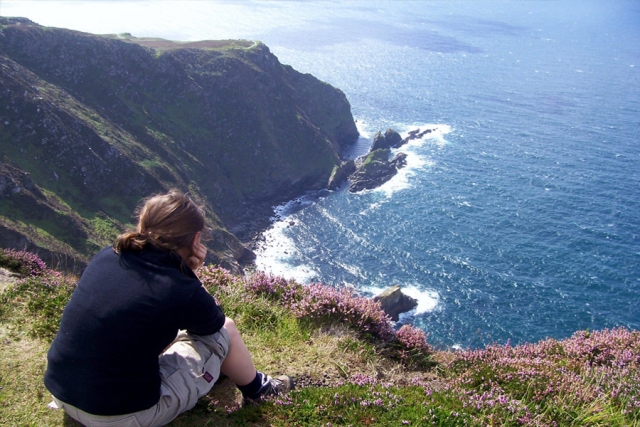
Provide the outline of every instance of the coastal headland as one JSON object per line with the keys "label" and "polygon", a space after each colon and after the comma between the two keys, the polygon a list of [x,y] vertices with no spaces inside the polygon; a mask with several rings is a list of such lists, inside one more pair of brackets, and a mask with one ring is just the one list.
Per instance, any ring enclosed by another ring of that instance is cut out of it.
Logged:
{"label": "coastal headland", "polygon": [[348,101],[341,90],[281,63],[263,43],[243,40],[205,41],[184,43],[158,39],[137,39],[129,34],[96,35],[63,29],[43,27],[25,18],[0,18],[0,81],[2,85],[0,119],[0,247],[33,251],[54,266],[79,272],[93,254],[134,221],[131,214],[142,197],[174,187],[187,191],[204,204],[211,228],[210,261],[241,273],[241,262],[251,257],[242,244],[268,226],[273,207],[311,190],[325,188],[333,169],[340,164],[340,152],[359,137]]}

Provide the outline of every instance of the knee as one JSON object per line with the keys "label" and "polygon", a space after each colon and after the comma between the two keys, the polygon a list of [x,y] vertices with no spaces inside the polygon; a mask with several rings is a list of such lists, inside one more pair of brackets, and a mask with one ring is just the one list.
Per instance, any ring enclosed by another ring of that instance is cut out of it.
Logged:
{"label": "knee", "polygon": [[227,317],[225,317],[225,321],[224,326],[228,331],[230,335],[230,336],[239,335],[239,333],[236,326],[234,321],[231,319]]}
{"label": "knee", "polygon": [[242,340],[242,339],[234,321],[233,320],[229,318],[225,318],[225,322],[224,326],[227,331],[229,335],[230,342],[235,343],[236,343]]}

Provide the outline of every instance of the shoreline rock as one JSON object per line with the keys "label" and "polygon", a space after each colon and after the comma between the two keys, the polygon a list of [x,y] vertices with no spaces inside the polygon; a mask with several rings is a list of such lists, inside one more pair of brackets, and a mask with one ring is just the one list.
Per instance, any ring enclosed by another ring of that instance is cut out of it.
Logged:
{"label": "shoreline rock", "polygon": [[379,301],[384,312],[390,316],[393,321],[398,321],[401,313],[407,312],[415,308],[418,304],[416,299],[406,295],[402,292],[399,285],[395,285],[389,288],[388,288],[380,294],[374,297],[374,301]]}
{"label": "shoreline rock", "polygon": [[436,129],[437,128],[430,129],[426,129],[422,132],[419,127],[416,129],[408,132],[408,136],[403,139],[398,147],[404,145],[410,141],[415,139],[419,139],[423,137],[425,135],[435,131]]}
{"label": "shoreline rock", "polygon": [[398,170],[407,165],[405,153],[398,153],[393,159],[389,160],[390,148],[398,148],[412,140],[421,138],[437,129],[422,129],[418,128],[408,132],[408,136],[404,138],[394,129],[388,128],[383,135],[382,130],[376,133],[368,154],[355,160],[347,160],[339,166],[335,166],[327,185],[328,190],[334,190],[340,187],[344,181],[349,181],[349,192],[356,192],[376,188],[388,181],[397,174]]}
{"label": "shoreline rock", "polygon": [[355,172],[349,176],[349,191],[353,193],[369,189],[375,189],[388,181],[396,175],[399,169],[406,165],[406,154],[402,153],[398,153],[392,160],[389,160],[390,152],[389,148],[374,150],[368,155],[358,164]]}
{"label": "shoreline rock", "polygon": [[354,160],[351,159],[344,162],[339,166],[336,166],[333,171],[329,180],[327,188],[330,190],[335,190],[356,171],[356,165]]}
{"label": "shoreline rock", "polygon": [[372,152],[378,149],[391,148],[397,148],[402,145],[404,141],[398,132],[390,128],[388,128],[383,135],[379,130],[374,137],[373,143],[370,150]]}

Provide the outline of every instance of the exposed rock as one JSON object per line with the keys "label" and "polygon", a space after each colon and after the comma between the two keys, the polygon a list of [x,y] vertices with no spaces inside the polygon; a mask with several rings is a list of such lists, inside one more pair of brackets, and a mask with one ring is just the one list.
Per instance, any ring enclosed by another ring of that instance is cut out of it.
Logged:
{"label": "exposed rock", "polygon": [[396,131],[390,128],[385,131],[385,139],[388,144],[393,148],[397,148],[401,142],[402,140],[400,134]]}
{"label": "exposed rock", "polygon": [[[210,236],[211,238],[210,245],[215,249],[215,253],[208,255],[207,261],[222,265],[232,272],[240,274],[242,271],[241,264],[254,261],[256,258],[256,254],[239,241],[234,235],[225,230],[219,229],[211,230]],[[227,257],[219,257],[220,253],[225,254]]]}
{"label": "exposed rock", "polygon": [[372,146],[370,151],[374,151],[378,149],[392,148],[396,148],[400,146],[402,142],[402,138],[399,133],[394,130],[390,128],[385,131],[384,136],[380,131],[375,134]]}
{"label": "exposed rock", "polygon": [[407,143],[412,140],[421,138],[425,135],[430,133],[436,130],[435,128],[433,129],[426,129],[422,131],[419,128],[408,132],[408,136],[403,139],[399,143],[398,147],[403,145]]}
{"label": "exposed rock", "polygon": [[0,197],[7,197],[12,194],[19,193],[21,190],[19,185],[16,181],[12,176],[6,176],[0,175]]}
{"label": "exposed rock", "polygon": [[29,173],[8,164],[0,163],[0,198],[22,193],[25,191],[35,191],[39,194],[41,194],[37,189]]}
{"label": "exposed rock", "polygon": [[[397,174],[398,170],[406,165],[406,154],[398,153],[391,161],[389,158],[391,148],[397,148],[408,140],[402,138],[399,133],[389,127],[383,135],[380,130],[376,133],[369,155],[359,159],[356,164],[356,171],[350,174],[349,179],[350,184],[349,191],[354,192],[376,188],[388,181]],[[409,132],[409,138],[415,137],[420,130]]]}
{"label": "exposed rock", "polygon": [[407,163],[406,159],[407,155],[404,153],[398,153],[390,162],[390,164],[396,167],[396,169],[400,169],[405,166],[407,165]]}
{"label": "exposed rock", "polygon": [[381,131],[378,131],[375,135],[373,141],[370,151],[374,151],[380,149],[385,149],[390,147],[386,144],[386,140],[384,136]]}
{"label": "exposed rock", "polygon": [[373,299],[379,301],[384,312],[390,316],[393,321],[399,320],[399,314],[409,311],[416,307],[418,303],[416,299],[406,295],[402,292],[398,284],[387,289]]}
{"label": "exposed rock", "polygon": [[400,168],[406,165],[406,154],[402,153],[398,153],[391,161],[388,160],[390,153],[390,149],[380,149],[373,151],[358,163],[356,171],[349,177],[350,184],[349,189],[350,192],[356,192],[368,189],[373,189],[378,187],[388,181],[395,176]]}
{"label": "exposed rock", "polygon": [[383,135],[381,131],[378,131],[374,137],[374,141],[370,150],[373,151],[383,148],[398,148],[415,139],[419,139],[428,134],[436,130],[435,128],[422,130],[420,128],[409,131],[407,136],[403,139],[398,132],[390,128],[385,131]]}
{"label": "exposed rock", "polygon": [[338,188],[347,178],[355,172],[356,168],[355,161],[351,159],[344,162],[339,166],[334,167],[332,174],[329,180],[327,188],[330,190],[334,190]]}

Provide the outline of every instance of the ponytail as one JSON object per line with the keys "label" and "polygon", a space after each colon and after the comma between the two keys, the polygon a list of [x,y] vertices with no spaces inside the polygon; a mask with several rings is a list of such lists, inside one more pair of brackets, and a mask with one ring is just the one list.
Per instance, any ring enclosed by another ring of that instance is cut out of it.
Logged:
{"label": "ponytail", "polygon": [[142,250],[147,242],[144,236],[139,233],[135,232],[127,232],[119,235],[116,239],[113,246],[115,251],[119,253],[123,250],[127,250],[138,251]]}
{"label": "ponytail", "polygon": [[140,251],[147,245],[152,245],[158,248],[173,251],[189,246],[197,233],[205,228],[204,210],[187,195],[177,190],[171,190],[166,194],[152,196],[143,200],[137,211],[138,222],[136,231],[125,232],[116,238],[113,247],[116,252],[127,251]]}

